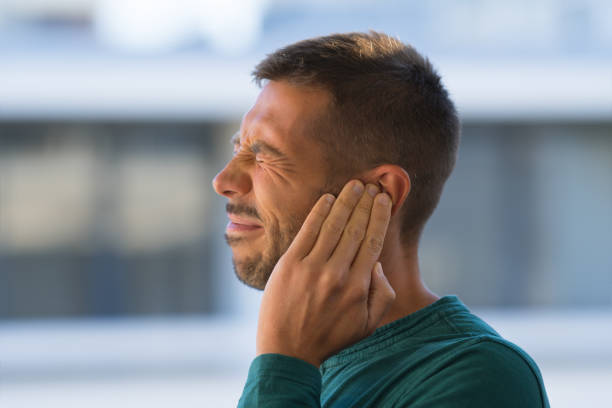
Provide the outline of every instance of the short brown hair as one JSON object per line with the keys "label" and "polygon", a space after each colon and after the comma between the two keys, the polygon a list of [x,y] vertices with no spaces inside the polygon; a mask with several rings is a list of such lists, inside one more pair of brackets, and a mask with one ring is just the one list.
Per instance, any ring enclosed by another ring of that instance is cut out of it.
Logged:
{"label": "short brown hair", "polygon": [[328,145],[338,174],[349,175],[386,163],[398,165],[405,169],[411,178],[412,189],[403,209],[402,240],[409,241],[418,240],[425,224],[437,205],[444,185],[454,166],[459,142],[460,126],[455,108],[432,65],[412,47],[384,34],[372,31],[368,33],[335,34],[301,41],[278,50],[268,56],[256,66],[252,76],[260,86],[263,80],[284,80],[296,85],[321,87],[331,93],[332,103],[317,127],[318,136]]}

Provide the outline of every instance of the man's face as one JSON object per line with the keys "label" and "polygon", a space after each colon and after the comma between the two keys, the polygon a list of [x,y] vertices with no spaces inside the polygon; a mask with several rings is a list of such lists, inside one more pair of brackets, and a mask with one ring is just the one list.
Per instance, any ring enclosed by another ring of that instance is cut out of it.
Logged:
{"label": "man's face", "polygon": [[212,182],[217,193],[228,198],[227,210],[230,221],[227,227],[225,237],[233,252],[233,261],[236,274],[242,282],[254,288],[263,289],[275,265],[291,243],[313,205],[331,182],[327,176],[327,165],[322,144],[312,137],[312,124],[328,106],[331,96],[321,89],[294,86],[283,81],[270,81],[262,90],[255,104],[243,119],[240,130],[234,137],[234,156]]}

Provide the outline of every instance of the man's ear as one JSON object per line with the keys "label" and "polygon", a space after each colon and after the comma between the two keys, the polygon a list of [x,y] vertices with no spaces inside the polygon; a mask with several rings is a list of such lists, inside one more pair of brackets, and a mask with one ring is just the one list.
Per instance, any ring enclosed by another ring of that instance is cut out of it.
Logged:
{"label": "man's ear", "polygon": [[363,182],[378,185],[382,192],[387,193],[391,198],[393,204],[391,215],[395,215],[404,203],[411,190],[411,182],[409,174],[401,167],[396,165],[385,164],[374,168],[363,173],[360,178]]}

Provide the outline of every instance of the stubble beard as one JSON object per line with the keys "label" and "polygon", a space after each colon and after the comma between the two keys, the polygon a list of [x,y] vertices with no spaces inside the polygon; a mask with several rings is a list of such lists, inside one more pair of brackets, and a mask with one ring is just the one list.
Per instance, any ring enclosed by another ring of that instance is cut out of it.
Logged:
{"label": "stubble beard", "polygon": [[[288,221],[287,227],[281,230],[278,221],[272,222],[266,228],[269,233],[267,238],[268,246],[261,253],[249,256],[241,260],[237,260],[234,255],[232,259],[235,274],[239,280],[246,285],[255,289],[264,290],[267,282],[274,268],[283,254],[285,253],[299,231],[309,212],[300,216],[292,216]],[[340,183],[337,178],[330,177],[324,187],[314,194],[311,198],[312,203],[308,208],[312,208],[316,202],[324,193],[328,192],[337,197],[341,190],[344,183]],[[230,237],[226,233],[225,238],[228,245],[240,245],[240,241],[244,238]],[[244,207],[236,207],[242,212],[259,217],[257,210]]]}
{"label": "stubble beard", "polygon": [[[277,223],[272,224],[267,228],[269,233],[267,238],[268,246],[261,253],[238,260],[234,256],[232,260],[235,274],[240,281],[246,285],[256,289],[263,290],[275,266],[281,257],[287,250],[298,232],[302,222],[293,219],[283,232]],[[227,235],[225,237],[228,245],[240,245],[240,241],[244,238],[234,238]]]}

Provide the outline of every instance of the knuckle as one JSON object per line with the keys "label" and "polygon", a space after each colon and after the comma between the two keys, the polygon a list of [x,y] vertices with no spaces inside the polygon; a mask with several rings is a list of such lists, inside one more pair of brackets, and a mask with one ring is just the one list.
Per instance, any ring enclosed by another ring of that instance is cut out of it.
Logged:
{"label": "knuckle", "polygon": [[346,231],[347,236],[354,240],[355,241],[362,241],[365,235],[365,229],[361,227],[354,225],[348,225],[345,231]]}
{"label": "knuckle", "polygon": [[363,303],[367,301],[368,293],[360,287],[355,287],[348,291],[347,295],[349,302],[359,304]]}
{"label": "knuckle", "polygon": [[376,253],[380,252],[382,249],[384,241],[380,237],[376,236],[371,236],[367,238],[367,247],[371,252]]}
{"label": "knuckle", "polygon": [[344,226],[337,220],[329,220],[325,225],[326,230],[330,233],[334,235],[340,234]]}
{"label": "knuckle", "polygon": [[314,231],[315,228],[310,224],[306,223],[304,223],[300,229],[300,231],[304,231],[302,233],[304,234],[311,235]]}
{"label": "knuckle", "polygon": [[311,225],[306,226],[305,232],[307,235],[308,236],[312,237],[312,236],[316,237],[318,235],[321,228],[321,224],[309,224]]}
{"label": "knuckle", "polygon": [[305,232],[309,235],[315,235],[318,233],[318,229],[316,227],[312,225],[308,225],[305,229]]}
{"label": "knuckle", "polygon": [[325,270],[321,275],[320,282],[325,291],[329,293],[333,293],[341,290],[343,286],[343,282],[341,278],[335,271]]}
{"label": "knuckle", "polygon": [[363,203],[362,201],[355,209],[355,210],[357,213],[367,217],[369,217],[371,208],[371,205],[367,202]]}
{"label": "knuckle", "polygon": [[311,216],[314,222],[315,221],[322,219],[324,216],[324,212],[320,209],[313,209],[311,215]]}
{"label": "knuckle", "polygon": [[354,204],[350,199],[346,197],[341,195],[337,200],[337,204],[345,211],[349,211],[353,208]]}
{"label": "knuckle", "polygon": [[328,215],[329,213],[329,209],[327,206],[323,205],[317,205],[313,208],[313,212],[314,212],[316,217],[319,218],[325,219]]}
{"label": "knuckle", "polygon": [[383,224],[385,224],[386,223],[389,216],[386,211],[375,211],[373,215],[374,220],[378,223]]}

